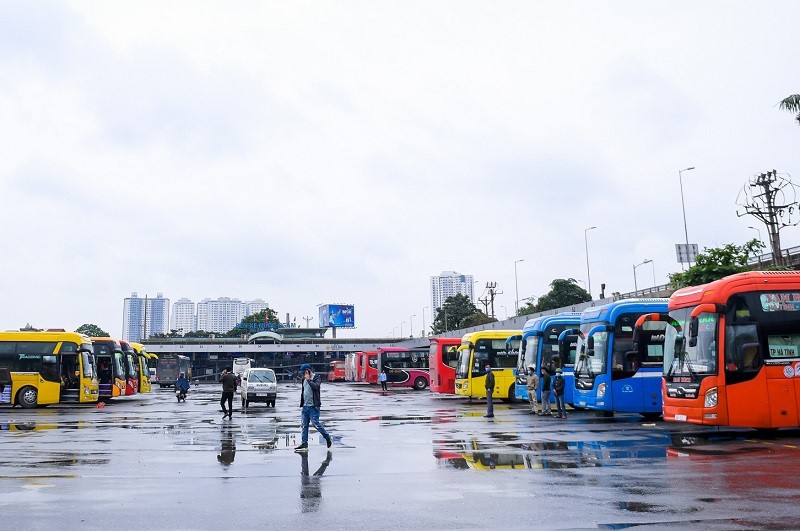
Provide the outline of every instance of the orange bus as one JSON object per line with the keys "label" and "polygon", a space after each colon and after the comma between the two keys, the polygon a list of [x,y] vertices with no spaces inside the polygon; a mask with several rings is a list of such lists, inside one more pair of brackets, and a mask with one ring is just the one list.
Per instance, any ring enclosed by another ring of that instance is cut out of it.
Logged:
{"label": "orange bus", "polygon": [[136,395],[139,391],[139,368],[138,357],[130,342],[123,340],[119,340],[123,355],[123,363],[126,370],[127,377],[125,391],[125,395]]}
{"label": "orange bus", "polygon": [[672,326],[666,327],[662,386],[664,420],[697,424],[768,429],[800,426],[798,411],[800,404],[800,272],[774,271],[740,273],[697,287],[684,288],[674,292],[669,301],[669,314]]}
{"label": "orange bus", "polygon": [[453,337],[430,337],[429,364],[430,386],[431,392],[450,394],[455,394],[455,376],[459,358],[458,347],[461,342],[461,338]]}

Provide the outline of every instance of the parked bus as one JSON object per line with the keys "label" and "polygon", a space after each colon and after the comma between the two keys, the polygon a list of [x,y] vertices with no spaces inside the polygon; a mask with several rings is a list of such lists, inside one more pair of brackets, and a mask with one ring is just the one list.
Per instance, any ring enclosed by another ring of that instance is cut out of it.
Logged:
{"label": "parked bus", "polygon": [[337,381],[341,381],[345,380],[345,361],[340,360],[330,361],[330,369],[328,373],[328,381],[331,382]]}
{"label": "parked bus", "polygon": [[423,390],[430,385],[429,364],[429,353],[427,349],[423,350],[394,347],[379,347],[377,354],[377,374],[386,370],[387,374],[387,385],[395,387],[412,387],[416,390]]}
{"label": "parked bus", "polygon": [[120,344],[123,354],[123,359],[125,363],[127,378],[125,396],[136,395],[139,391],[139,378],[138,357],[130,343],[125,340],[120,340]]}
{"label": "parked bus", "polygon": [[26,408],[33,408],[39,405],[57,404],[61,402],[92,403],[99,401],[98,383],[93,349],[90,338],[82,334],[71,332],[28,332],[0,332],[0,394],[8,403]]}
{"label": "parked bus", "polygon": [[126,395],[127,379],[127,366],[120,342],[109,337],[92,337],[91,340],[96,358],[99,378],[99,400],[107,400]]}
{"label": "parked bus", "polygon": [[360,360],[360,375],[359,380],[370,384],[378,384],[378,352],[374,351],[366,351],[361,353]]}
{"label": "parked bus", "polygon": [[624,299],[601,306],[588,308],[581,313],[580,335],[577,342],[577,358],[574,371],[574,402],[576,406],[601,411],[606,417],[618,412],[638,413],[648,417],[659,417],[662,413],[661,380],[666,322],[656,321],[639,340],[641,345],[634,345],[634,332],[637,321],[642,315],[652,313],[667,314],[667,299]]}
{"label": "parked bus", "polygon": [[152,384],[151,386],[148,358],[150,354],[147,352],[145,347],[141,343],[131,342],[131,344],[137,356],[139,375],[139,393],[148,393],[152,391]]}
{"label": "parked bus", "polygon": [[430,388],[432,392],[448,394],[455,394],[455,379],[456,367],[458,363],[458,346],[461,342],[461,338],[440,337],[442,338],[430,337],[429,358],[429,366]]}
{"label": "parked bus", "polygon": [[495,386],[492,396],[513,402],[515,395],[515,369],[519,347],[519,340],[513,341],[507,345],[506,341],[510,336],[521,335],[521,330],[483,330],[463,335],[459,349],[459,361],[456,374],[455,389],[456,394],[472,398],[479,398],[486,397],[485,382],[485,366],[487,362],[491,365],[495,380]]}
{"label": "parked bus", "polygon": [[349,381],[356,382],[361,381],[361,360],[363,352],[359,351],[360,352],[348,353],[347,358],[347,362],[349,362],[349,367],[346,364],[346,370],[349,368],[349,377],[346,379]]}
{"label": "parked bus", "polygon": [[[536,374],[540,376],[542,367],[546,367],[552,376],[556,368],[562,368],[562,374],[565,380],[565,402],[573,406],[574,369],[577,338],[577,330],[573,335],[567,334],[559,341],[560,337],[563,332],[577,329],[580,323],[580,312],[563,312],[556,315],[548,315],[529,320],[524,324],[517,360],[515,395],[517,399],[528,402],[527,379],[528,367],[533,364],[536,369]],[[541,389],[538,388],[536,400],[541,400]],[[568,348],[560,348],[564,344]]]}
{"label": "parked bus", "polygon": [[254,360],[246,357],[242,357],[238,358],[234,358],[232,365],[232,372],[237,379],[238,382],[241,382],[242,375],[248,370],[252,368]]}
{"label": "parked bus", "polygon": [[770,429],[800,426],[798,411],[800,403],[800,272],[791,271],[739,273],[701,286],[680,289],[669,298],[669,325],[666,332],[663,372],[664,420],[709,425]]}
{"label": "parked bus", "polygon": [[164,353],[158,358],[157,379],[160,388],[172,386],[175,382],[180,373],[184,373],[187,379],[191,380],[191,369],[189,357],[170,353]]}

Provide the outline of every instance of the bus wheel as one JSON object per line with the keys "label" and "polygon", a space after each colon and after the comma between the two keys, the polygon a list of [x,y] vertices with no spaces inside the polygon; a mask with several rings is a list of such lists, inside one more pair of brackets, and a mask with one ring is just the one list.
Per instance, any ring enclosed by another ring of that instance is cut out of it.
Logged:
{"label": "bus wheel", "polygon": [[509,388],[508,395],[506,400],[507,402],[512,404],[516,402],[515,386],[513,383]]}
{"label": "bus wheel", "polygon": [[28,409],[36,407],[38,399],[38,391],[34,387],[27,386],[19,391],[17,398],[18,403],[20,404],[22,408]]}
{"label": "bus wheel", "polygon": [[420,376],[415,380],[414,385],[414,389],[417,390],[423,390],[427,387],[427,383],[425,379],[425,378]]}
{"label": "bus wheel", "polygon": [[661,417],[662,414],[658,412],[651,412],[647,413],[641,413],[642,417],[647,420],[656,420]]}

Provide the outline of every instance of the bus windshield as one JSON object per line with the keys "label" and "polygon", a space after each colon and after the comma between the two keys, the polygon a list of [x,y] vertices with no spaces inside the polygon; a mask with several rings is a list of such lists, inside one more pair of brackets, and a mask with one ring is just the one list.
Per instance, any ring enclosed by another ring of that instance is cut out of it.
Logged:
{"label": "bus windshield", "polygon": [[686,376],[693,377],[699,375],[703,376],[717,374],[716,340],[718,319],[716,314],[708,313],[701,314],[698,319],[698,335],[696,343],[692,347],[684,334],[687,329],[690,315],[693,307],[672,310],[669,315],[680,327],[680,332],[673,326],[667,326],[665,333],[663,373],[666,377],[679,376]]}
{"label": "bus windshield", "polygon": [[126,373],[125,366],[123,359],[123,353],[115,350],[114,355],[114,365],[115,373],[114,371],[115,376],[119,376],[124,377]]}
{"label": "bus windshield", "polygon": [[468,377],[470,373],[470,359],[471,349],[467,346],[463,346],[459,351],[459,358],[456,375],[456,378],[463,379]]}
{"label": "bus windshield", "polygon": [[539,336],[532,336],[527,338],[526,337],[524,348],[524,358],[523,365],[517,368],[524,373],[529,365],[536,365],[539,346],[542,338]]}
{"label": "bus windshield", "polygon": [[578,339],[576,349],[579,353],[575,366],[575,373],[580,376],[591,377],[605,373],[607,366],[607,354],[608,348],[609,332],[604,330],[594,333],[591,337],[593,341],[593,348],[590,350],[587,345],[590,338],[584,336],[594,327],[603,323],[592,322],[581,325],[581,330],[582,334]]}

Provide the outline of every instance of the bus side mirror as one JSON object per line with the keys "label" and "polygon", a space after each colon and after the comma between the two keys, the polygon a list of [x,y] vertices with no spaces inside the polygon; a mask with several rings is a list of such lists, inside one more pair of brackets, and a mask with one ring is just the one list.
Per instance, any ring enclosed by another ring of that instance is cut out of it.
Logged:
{"label": "bus side mirror", "polygon": [[685,343],[685,336],[681,333],[680,333],[676,335],[674,345],[674,352],[679,353],[683,352]]}
{"label": "bus side mirror", "polygon": [[[593,351],[594,349],[594,340],[593,336],[589,336],[586,343],[587,349],[587,353],[589,350]],[[594,354],[589,354],[592,355]]]}
{"label": "bus side mirror", "polygon": [[699,332],[699,319],[696,317],[691,317],[689,323],[689,334],[688,343],[689,347],[695,347],[697,344],[697,339]]}

